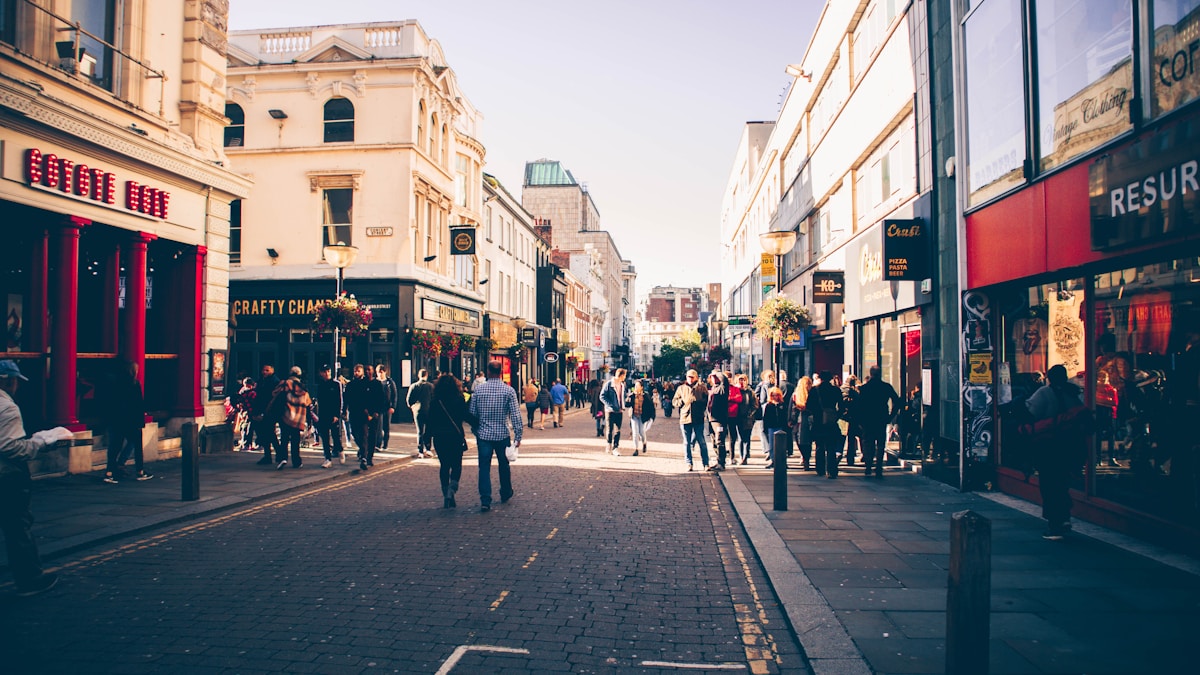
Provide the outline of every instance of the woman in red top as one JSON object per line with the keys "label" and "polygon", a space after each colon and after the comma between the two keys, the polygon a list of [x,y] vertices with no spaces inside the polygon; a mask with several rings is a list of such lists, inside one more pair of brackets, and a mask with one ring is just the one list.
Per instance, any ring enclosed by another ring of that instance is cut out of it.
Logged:
{"label": "woman in red top", "polygon": [[1096,434],[1100,444],[1097,454],[1097,460],[1099,465],[1104,446],[1104,442],[1107,438],[1109,449],[1108,467],[1121,467],[1115,456],[1116,452],[1115,423],[1119,401],[1117,389],[1110,383],[1110,376],[1108,372],[1101,370],[1098,374],[1095,394],[1097,427]]}

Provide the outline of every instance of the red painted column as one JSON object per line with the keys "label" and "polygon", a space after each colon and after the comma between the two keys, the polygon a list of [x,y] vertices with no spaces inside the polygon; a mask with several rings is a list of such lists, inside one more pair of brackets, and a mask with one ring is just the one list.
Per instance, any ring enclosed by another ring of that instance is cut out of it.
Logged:
{"label": "red painted column", "polygon": [[30,336],[28,345],[29,351],[37,352],[43,355],[47,352],[49,331],[47,325],[50,309],[48,304],[49,236],[49,229],[42,229],[41,237],[34,240],[31,265],[31,289]]}
{"label": "red painted column", "polygon": [[106,262],[104,273],[105,304],[102,310],[102,323],[101,328],[102,334],[101,351],[111,353],[117,353],[119,341],[119,304],[120,282],[120,259],[121,249],[120,245],[115,245]]}
{"label": "red painted column", "polygon": [[204,416],[202,381],[202,347],[204,295],[204,277],[207,249],[203,246],[197,246],[193,255],[183,254],[180,259],[181,264],[178,271],[180,282],[179,301],[192,303],[180,308],[180,325],[176,327],[179,343],[177,348],[179,366],[177,403],[179,416],[200,417]]}
{"label": "red painted column", "polygon": [[76,383],[77,373],[77,358],[78,276],[79,244],[82,228],[91,224],[90,220],[70,215],[58,230],[57,286],[51,304],[54,324],[51,339],[50,378],[52,397],[50,414],[51,424],[64,426],[72,430],[82,430],[77,417]]}
{"label": "red painted column", "polygon": [[126,268],[126,285],[125,320],[122,343],[120,352],[122,357],[138,367],[138,380],[144,387],[145,381],[146,287],[147,265],[147,244],[156,239],[156,235],[138,232],[129,247]]}

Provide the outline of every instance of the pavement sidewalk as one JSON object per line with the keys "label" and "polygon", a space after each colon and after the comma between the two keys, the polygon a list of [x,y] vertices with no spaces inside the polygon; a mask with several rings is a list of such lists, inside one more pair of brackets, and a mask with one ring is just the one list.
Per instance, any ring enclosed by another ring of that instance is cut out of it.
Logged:
{"label": "pavement sidewalk", "polygon": [[951,515],[968,508],[992,521],[990,648],[990,673],[1194,673],[1192,642],[1200,632],[1200,560],[1155,548],[1090,524],[1076,522],[1074,533],[1062,542],[1044,541],[1037,507],[1002,496],[964,492],[909,472],[889,471],[884,479],[865,479],[860,468],[846,468],[838,479],[830,480],[792,466],[788,481],[788,511],[774,511],[773,475],[757,459],[756,466],[736,466],[720,476],[816,673],[942,673],[945,667],[946,609]]}

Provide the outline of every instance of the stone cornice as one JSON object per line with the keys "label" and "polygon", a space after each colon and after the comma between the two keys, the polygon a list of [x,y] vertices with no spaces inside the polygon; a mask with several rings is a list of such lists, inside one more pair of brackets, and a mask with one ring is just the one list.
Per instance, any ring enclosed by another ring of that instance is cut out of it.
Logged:
{"label": "stone cornice", "polygon": [[44,96],[34,88],[5,79],[0,79],[0,107],[15,114],[81,141],[87,142],[121,156],[238,197],[248,197],[251,185],[249,180],[229,170],[149,139],[140,137],[103,119],[89,116]]}

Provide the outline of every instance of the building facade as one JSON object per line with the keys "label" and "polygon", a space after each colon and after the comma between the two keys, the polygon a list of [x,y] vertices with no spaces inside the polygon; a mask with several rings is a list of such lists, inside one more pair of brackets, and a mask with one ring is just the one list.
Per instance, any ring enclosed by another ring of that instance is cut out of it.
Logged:
{"label": "building facade", "polygon": [[354,363],[388,364],[402,388],[409,385],[419,367],[469,377],[479,369],[475,344],[484,334],[484,293],[478,252],[465,255],[452,244],[452,234],[481,226],[484,148],[479,139],[480,117],[460,87],[438,42],[428,36],[415,20],[397,22],[237,31],[230,35],[226,114],[234,123],[225,133],[225,148],[235,169],[255,178],[257,187],[236,218],[231,277],[233,336],[232,366],[237,373],[254,374],[267,363],[279,370],[298,364],[307,375],[333,359],[332,336],[313,330],[311,307],[335,296],[338,272],[323,259],[323,247],[338,243],[358,248],[357,260],[344,272],[343,290],[371,308],[375,318],[368,332],[339,344],[344,370]]}
{"label": "building facade", "polygon": [[666,342],[677,338],[686,332],[697,330],[711,303],[706,288],[692,287],[656,286],[650,290],[638,312],[633,340],[634,364],[638,370],[649,372],[653,369],[654,357],[660,354],[661,347]]}
{"label": "building facade", "polygon": [[[29,430],[64,424],[84,440],[96,433],[95,443],[43,452],[33,470],[40,473],[87,472],[105,463],[99,435],[105,431],[105,387],[124,361],[135,365],[150,409],[142,443],[148,459],[179,454],[181,424],[191,421],[229,441],[225,418],[230,203],[248,195],[251,181],[228,170],[222,145],[226,36],[225,2],[104,3],[98,13],[92,3],[4,2],[0,36],[0,217],[8,232],[3,258],[8,354],[31,380],[17,395]],[[142,31],[162,37],[143,41]]]}

